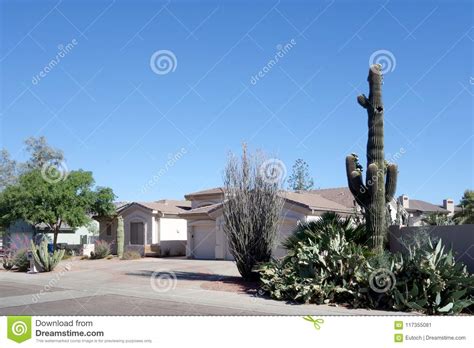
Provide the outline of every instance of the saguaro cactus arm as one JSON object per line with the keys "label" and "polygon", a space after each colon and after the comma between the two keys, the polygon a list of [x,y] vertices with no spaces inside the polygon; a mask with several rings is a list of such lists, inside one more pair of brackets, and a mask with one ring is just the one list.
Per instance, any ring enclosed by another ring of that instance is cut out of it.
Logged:
{"label": "saguaro cactus arm", "polygon": [[385,184],[385,195],[386,203],[390,203],[393,198],[395,194],[396,188],[397,183],[398,169],[396,164],[389,164],[387,167],[386,179]]}
{"label": "saguaro cactus arm", "polygon": [[363,94],[357,97],[357,100],[359,104],[360,105],[364,108],[367,109],[367,108],[369,104],[368,98]]}
{"label": "saguaro cactus arm", "polygon": [[367,187],[364,185],[361,171],[357,167],[357,159],[354,155],[350,155],[346,157],[346,169],[348,181],[348,185],[351,192],[354,196],[356,200],[361,206],[365,206],[367,202],[368,196]]}
{"label": "saguaro cactus arm", "polygon": [[366,185],[369,190],[370,194],[370,197],[374,197],[373,196],[377,191],[379,187],[377,178],[378,172],[378,167],[375,163],[371,163],[368,167],[367,170],[366,181]]}

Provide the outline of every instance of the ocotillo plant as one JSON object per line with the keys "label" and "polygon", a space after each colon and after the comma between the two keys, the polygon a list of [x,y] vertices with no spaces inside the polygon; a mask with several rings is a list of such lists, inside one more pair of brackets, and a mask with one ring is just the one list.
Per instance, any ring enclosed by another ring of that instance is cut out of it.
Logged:
{"label": "ocotillo plant", "polygon": [[121,216],[118,217],[117,234],[117,254],[119,258],[122,258],[123,257],[124,249],[124,224],[123,217]]}
{"label": "ocotillo plant", "polygon": [[377,251],[382,252],[387,232],[385,223],[386,217],[386,204],[392,200],[396,190],[397,174],[397,165],[386,163],[384,156],[384,134],[383,121],[384,109],[382,99],[382,86],[383,78],[380,64],[370,66],[368,79],[369,87],[369,97],[362,95],[358,96],[357,100],[360,105],[367,110],[368,118],[367,166],[366,182],[363,184],[362,173],[362,166],[359,164],[357,155],[353,154],[346,157],[346,168],[349,187],[356,200],[363,209],[368,232],[372,234],[372,245]]}

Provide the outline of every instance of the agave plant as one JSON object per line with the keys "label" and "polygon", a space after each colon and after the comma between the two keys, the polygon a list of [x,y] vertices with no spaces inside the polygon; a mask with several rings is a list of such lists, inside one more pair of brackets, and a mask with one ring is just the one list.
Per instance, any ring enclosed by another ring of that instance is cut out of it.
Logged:
{"label": "agave plant", "polygon": [[468,272],[465,265],[455,261],[452,250],[446,251],[440,239],[435,246],[429,238],[426,247],[409,247],[409,252],[404,257],[404,266],[402,271],[397,274],[397,285],[393,291],[395,303],[394,308],[400,310],[414,310],[429,314],[458,314],[464,309],[474,304],[474,276]]}
{"label": "agave plant", "polygon": [[48,253],[48,244],[46,240],[43,240],[38,247],[31,240],[31,248],[33,255],[35,263],[40,267],[40,271],[49,272],[53,270],[61,260],[64,256],[65,250],[55,250],[54,253]]}

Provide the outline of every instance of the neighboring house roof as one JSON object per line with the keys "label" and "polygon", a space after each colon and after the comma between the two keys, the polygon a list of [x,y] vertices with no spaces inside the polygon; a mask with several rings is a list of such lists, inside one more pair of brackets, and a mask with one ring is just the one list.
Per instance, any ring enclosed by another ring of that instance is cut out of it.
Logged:
{"label": "neighboring house roof", "polygon": [[205,215],[206,215],[220,208],[222,208],[221,207],[223,203],[221,202],[222,203],[217,203],[208,205],[201,207],[192,209],[180,214],[180,216],[184,217],[188,216]]}
{"label": "neighboring house roof", "polygon": [[120,201],[118,202],[113,202],[114,205],[117,211],[130,204],[132,202],[124,201]]}
{"label": "neighboring house roof", "polygon": [[185,209],[190,209],[191,207],[191,201],[185,200],[177,200],[164,199],[156,201],[158,203],[162,203],[166,205],[172,205]]}
{"label": "neighboring house roof", "polygon": [[357,205],[353,195],[348,187],[339,187],[337,188],[332,188],[312,190],[308,191],[308,192],[317,194],[329,200],[337,203],[348,208],[353,208]]}
{"label": "neighboring house roof", "polygon": [[[44,223],[39,223],[41,224],[36,225],[36,230],[39,231],[49,231],[50,229],[48,225]],[[60,231],[72,231],[75,229],[71,227],[66,223],[64,222],[61,224]]]}
{"label": "neighboring house roof", "polygon": [[347,207],[334,201],[325,198],[321,195],[315,193],[302,191],[298,192],[288,192],[286,191],[281,194],[286,200],[302,205],[311,210],[342,212],[349,213],[354,211],[351,207]]}
{"label": "neighboring house roof", "polygon": [[199,191],[191,193],[185,195],[185,198],[189,200],[190,197],[192,197],[204,195],[210,195],[223,194],[224,192],[223,188],[219,187],[215,187],[217,188],[213,188]]}
{"label": "neighboring house roof", "polygon": [[138,205],[146,209],[151,210],[157,211],[161,213],[170,214],[179,214],[187,211],[191,207],[191,203],[187,201],[169,200],[159,200],[161,201],[143,202],[132,202],[125,205],[118,209],[117,210],[118,213],[122,212],[130,207],[134,205]]}
{"label": "neighboring house roof", "polygon": [[420,200],[410,199],[409,202],[409,206],[405,209],[409,212],[413,212],[432,213],[443,213],[447,214],[451,212],[437,205],[432,204],[428,202]]}
{"label": "neighboring house roof", "polygon": [[[343,205],[325,198],[318,194],[309,192],[294,192],[282,191],[279,195],[288,202],[302,206],[310,210],[329,211],[349,213],[353,212],[353,207],[347,207]],[[182,217],[195,217],[199,215],[206,216],[222,207],[222,202],[220,202],[189,210],[179,215]],[[184,197],[194,197],[202,195],[216,194],[223,193],[222,188],[214,188],[187,195]]]}

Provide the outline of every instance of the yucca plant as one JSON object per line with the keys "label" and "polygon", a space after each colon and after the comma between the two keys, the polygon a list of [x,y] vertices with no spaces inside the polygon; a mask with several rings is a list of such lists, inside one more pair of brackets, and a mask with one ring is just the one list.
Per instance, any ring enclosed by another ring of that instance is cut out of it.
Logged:
{"label": "yucca plant", "polygon": [[54,253],[49,253],[48,248],[48,244],[46,240],[43,240],[37,247],[32,240],[31,242],[31,248],[35,262],[39,267],[41,272],[49,272],[53,270],[61,260],[64,256],[65,250],[55,250]]}

